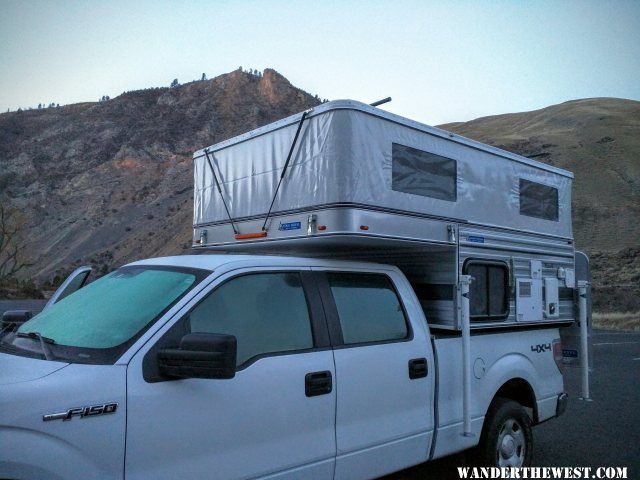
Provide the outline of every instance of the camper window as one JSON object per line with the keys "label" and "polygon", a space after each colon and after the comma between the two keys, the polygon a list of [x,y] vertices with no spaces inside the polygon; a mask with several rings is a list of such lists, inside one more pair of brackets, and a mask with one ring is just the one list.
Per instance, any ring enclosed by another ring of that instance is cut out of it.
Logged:
{"label": "camper window", "polygon": [[457,165],[455,160],[432,153],[394,143],[392,143],[392,190],[401,192],[455,202],[457,198]]}
{"label": "camper window", "polygon": [[558,190],[559,189],[523,179],[519,179],[519,186],[520,214],[533,217],[554,221],[558,221]]}
{"label": "camper window", "polygon": [[470,288],[470,316],[472,321],[501,320],[508,317],[509,310],[508,295],[509,288],[508,281],[509,277],[507,265],[500,262],[495,262],[475,260],[470,260],[465,263],[463,270],[465,274],[473,276]]}

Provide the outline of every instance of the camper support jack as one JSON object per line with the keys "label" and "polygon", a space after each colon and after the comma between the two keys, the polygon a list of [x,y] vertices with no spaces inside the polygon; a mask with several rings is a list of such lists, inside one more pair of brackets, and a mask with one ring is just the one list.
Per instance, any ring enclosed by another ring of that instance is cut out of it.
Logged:
{"label": "camper support jack", "polygon": [[587,314],[588,306],[588,292],[589,282],[585,281],[578,281],[579,305],[579,320],[580,324],[581,358],[582,400],[591,401],[589,383],[589,358],[588,325],[588,318]]}
{"label": "camper support jack", "polygon": [[472,278],[470,275],[460,275],[459,280],[459,288],[460,297],[459,308],[460,322],[462,337],[462,357],[463,379],[463,436],[473,436],[471,429],[471,415],[470,411],[471,399],[471,367],[470,336],[470,318],[469,289]]}

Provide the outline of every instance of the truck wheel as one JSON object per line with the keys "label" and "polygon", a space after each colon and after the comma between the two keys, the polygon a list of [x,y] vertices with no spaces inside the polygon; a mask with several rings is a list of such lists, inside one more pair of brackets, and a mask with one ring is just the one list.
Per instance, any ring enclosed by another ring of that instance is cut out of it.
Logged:
{"label": "truck wheel", "polygon": [[517,402],[503,398],[497,396],[490,406],[486,416],[480,440],[479,445],[471,451],[468,457],[472,464],[493,467],[528,467],[531,463],[533,442],[532,437],[531,420],[524,408]]}

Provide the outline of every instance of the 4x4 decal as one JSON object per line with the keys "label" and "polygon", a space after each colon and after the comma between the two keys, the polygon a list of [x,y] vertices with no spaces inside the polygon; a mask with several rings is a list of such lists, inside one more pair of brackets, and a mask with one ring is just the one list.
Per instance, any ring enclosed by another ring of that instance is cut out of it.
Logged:
{"label": "4x4 decal", "polygon": [[546,351],[551,351],[552,347],[551,343],[549,343],[545,344],[531,345],[531,351],[537,353],[542,353]]}

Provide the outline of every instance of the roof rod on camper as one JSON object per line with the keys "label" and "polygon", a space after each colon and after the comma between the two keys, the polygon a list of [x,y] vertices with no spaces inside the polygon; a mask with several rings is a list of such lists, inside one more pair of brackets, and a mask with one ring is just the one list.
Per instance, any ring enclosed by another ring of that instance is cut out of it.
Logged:
{"label": "roof rod on camper", "polygon": [[224,196],[210,158],[209,155],[209,149],[207,148],[204,150],[207,161],[212,173],[217,189],[219,193],[225,209],[231,224],[234,234],[238,234],[239,233],[234,223],[227,205],[225,201]]}
{"label": "roof rod on camper", "polygon": [[290,161],[301,130],[302,126],[307,115],[313,111],[313,107],[303,112],[300,120],[292,143],[284,166],[276,189],[262,227],[262,232],[266,231],[266,225],[277,196],[280,187],[288,167]]}
{"label": "roof rod on camper", "polygon": [[390,102],[393,99],[390,97],[386,97],[386,98],[379,100],[370,104],[370,106],[375,107],[379,106],[386,103]]}

